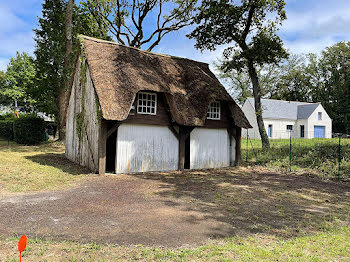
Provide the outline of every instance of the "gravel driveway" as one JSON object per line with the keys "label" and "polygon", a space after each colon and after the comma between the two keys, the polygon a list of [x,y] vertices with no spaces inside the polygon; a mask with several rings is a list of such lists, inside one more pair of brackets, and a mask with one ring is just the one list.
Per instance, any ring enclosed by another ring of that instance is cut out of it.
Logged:
{"label": "gravel driveway", "polygon": [[7,196],[0,200],[0,235],[5,236],[10,236],[14,234],[26,234],[30,237],[47,237],[57,240],[75,240],[85,242],[108,242],[122,245],[139,244],[150,246],[178,246],[190,243],[199,243],[211,237],[227,235],[230,231],[231,225],[212,219],[204,219],[205,213],[187,210],[185,201],[159,196],[153,192],[163,185],[160,181],[147,180],[125,175],[119,175],[118,177],[106,176],[97,177],[74,188],[62,191],[49,192],[11,196]]}
{"label": "gravel driveway", "polygon": [[215,170],[184,172],[156,173],[132,175],[110,175],[89,177],[85,182],[67,190],[32,194],[0,196],[0,235],[5,237],[15,235],[26,234],[30,237],[45,237],[57,240],[74,240],[82,242],[105,242],[123,245],[136,245],[176,247],[186,245],[197,245],[211,238],[221,238],[229,236],[256,233],[273,234],[287,237],[297,233],[301,230],[306,232],[320,229],[320,225],[329,219],[337,219],[345,223],[349,223],[350,201],[350,185],[339,183],[321,181],[320,179],[290,174],[284,174],[256,169],[229,168]]}

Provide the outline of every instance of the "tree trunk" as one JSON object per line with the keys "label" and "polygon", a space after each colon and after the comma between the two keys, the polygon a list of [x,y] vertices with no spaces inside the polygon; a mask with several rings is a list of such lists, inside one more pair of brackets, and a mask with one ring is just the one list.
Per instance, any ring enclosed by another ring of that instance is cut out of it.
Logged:
{"label": "tree trunk", "polygon": [[252,61],[248,61],[248,71],[252,82],[253,88],[253,93],[255,105],[255,109],[258,127],[261,138],[263,148],[266,149],[270,148],[269,138],[268,137],[265,128],[262,115],[261,98],[261,90],[256,70]]}
{"label": "tree trunk", "polygon": [[74,0],[68,0],[65,17],[65,44],[64,67],[64,78],[63,86],[61,86],[58,93],[59,111],[59,130],[60,140],[64,140],[65,136],[64,130],[65,124],[63,120],[65,119],[64,115],[67,101],[66,94],[66,90],[68,89],[69,81],[71,70],[71,65],[72,43],[72,16],[73,12]]}

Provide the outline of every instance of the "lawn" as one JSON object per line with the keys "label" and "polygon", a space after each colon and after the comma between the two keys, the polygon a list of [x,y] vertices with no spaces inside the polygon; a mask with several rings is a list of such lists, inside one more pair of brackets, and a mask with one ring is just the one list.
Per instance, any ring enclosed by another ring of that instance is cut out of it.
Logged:
{"label": "lawn", "polygon": [[[219,241],[209,241],[209,243],[203,246],[192,248],[179,248],[175,249],[157,248],[149,248],[141,246],[128,247],[109,244],[102,245],[94,243],[82,244],[67,241],[61,242],[46,240],[35,239],[28,242],[27,250],[23,254],[23,261],[48,261],[52,262],[59,261],[133,261],[137,260],[146,261],[350,261],[350,226],[346,227],[332,229],[310,236],[305,235],[288,240],[268,235],[258,235],[254,237],[234,237]],[[19,238],[12,238],[4,240],[0,240],[0,260],[6,262],[13,262],[18,261],[17,242]]]}
{"label": "lawn", "polygon": [[60,189],[69,186],[82,179],[89,171],[67,160],[64,155],[64,145],[61,143],[45,143],[38,146],[22,146],[12,142],[8,146],[8,141],[0,141],[0,193],[11,192],[30,192]]}
{"label": "lawn", "polygon": [[244,163],[248,160],[248,164],[257,164],[279,170],[289,170],[290,166],[290,156],[291,158],[291,167],[292,171],[297,171],[306,172],[323,178],[332,179],[350,180],[350,139],[341,139],[340,164],[340,171],[339,168],[339,145],[338,147],[339,141],[337,137],[332,139],[292,139],[291,156],[290,153],[290,139],[270,139],[271,149],[268,151],[261,149],[261,140],[250,140],[242,139],[242,159]]}

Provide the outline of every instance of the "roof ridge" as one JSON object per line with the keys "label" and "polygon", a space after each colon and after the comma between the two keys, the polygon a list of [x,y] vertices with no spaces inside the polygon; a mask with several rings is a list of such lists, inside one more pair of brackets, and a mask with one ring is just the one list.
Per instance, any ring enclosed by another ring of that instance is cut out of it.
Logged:
{"label": "roof ridge", "polygon": [[155,55],[165,57],[178,59],[187,60],[198,63],[203,64],[209,66],[209,64],[208,63],[195,60],[187,58],[170,55],[157,53],[140,49],[135,47],[125,45],[117,43],[117,42],[100,39],[84,35],[80,34],[81,37],[88,40],[98,42],[96,43],[101,43],[115,45],[124,47],[136,50],[143,53]]}
{"label": "roof ridge", "polygon": [[[265,98],[261,98],[261,100],[268,100],[273,101],[286,102],[291,103],[289,102],[296,103],[311,104],[320,104],[320,102],[304,102],[300,101],[286,100],[277,99]],[[254,99],[254,97],[248,97],[248,99]]]}

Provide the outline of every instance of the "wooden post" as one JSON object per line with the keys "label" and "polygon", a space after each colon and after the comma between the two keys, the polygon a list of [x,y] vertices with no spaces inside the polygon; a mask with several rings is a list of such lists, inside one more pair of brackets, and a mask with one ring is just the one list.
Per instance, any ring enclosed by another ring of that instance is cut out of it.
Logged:
{"label": "wooden post", "polygon": [[235,150],[236,156],[236,164],[237,166],[241,164],[241,136],[242,128],[240,127],[236,127],[236,138],[235,136],[236,142],[236,152]]}
{"label": "wooden post", "polygon": [[100,125],[99,145],[99,158],[98,173],[101,175],[105,174],[106,168],[106,153],[107,127],[107,123],[102,118]]}

